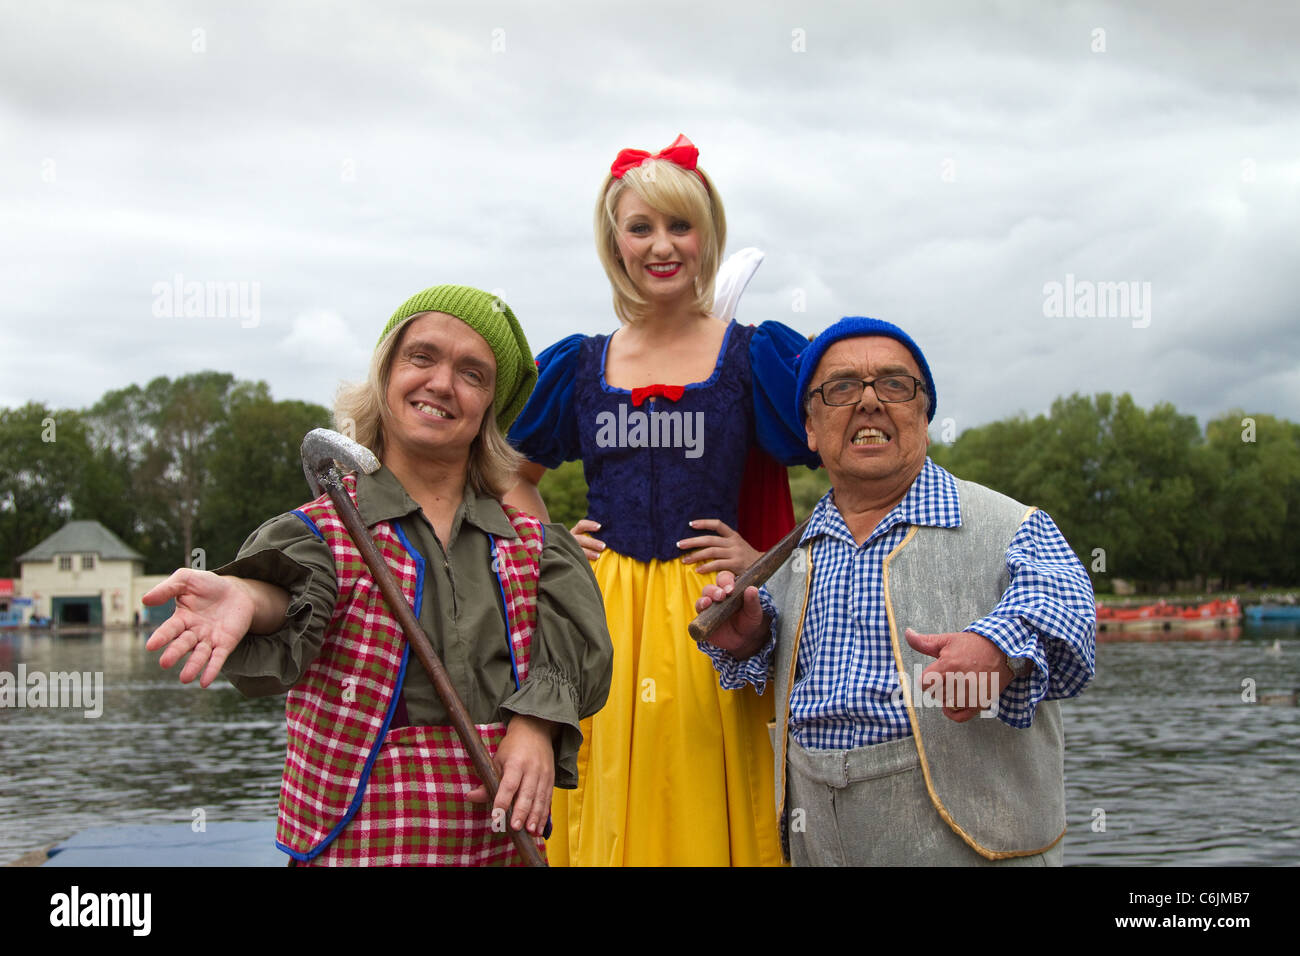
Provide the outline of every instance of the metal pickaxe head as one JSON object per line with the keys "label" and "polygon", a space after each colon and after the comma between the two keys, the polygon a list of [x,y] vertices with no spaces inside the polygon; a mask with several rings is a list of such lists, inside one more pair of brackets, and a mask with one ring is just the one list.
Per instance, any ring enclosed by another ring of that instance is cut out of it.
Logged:
{"label": "metal pickaxe head", "polygon": [[313,494],[318,496],[322,493],[324,480],[337,485],[339,474],[334,469],[335,461],[343,466],[344,471],[356,471],[367,474],[375,472],[380,466],[380,462],[369,449],[340,433],[329,429],[317,428],[306,434],[301,446],[301,454],[304,472]]}

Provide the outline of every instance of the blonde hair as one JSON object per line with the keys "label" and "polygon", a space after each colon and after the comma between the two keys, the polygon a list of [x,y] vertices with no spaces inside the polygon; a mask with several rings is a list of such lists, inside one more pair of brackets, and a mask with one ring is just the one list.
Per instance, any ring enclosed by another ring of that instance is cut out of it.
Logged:
{"label": "blonde hair", "polygon": [[713,305],[715,280],[726,238],[725,212],[717,190],[701,168],[698,176],[667,160],[647,160],[639,166],[627,171],[621,179],[606,175],[595,209],[594,228],[598,256],[611,285],[614,309],[622,322],[634,323],[648,314],[649,306],[631,281],[618,255],[616,211],[620,199],[628,189],[661,213],[682,218],[698,231],[701,241],[700,274],[696,282],[696,305],[703,314],[711,313]]}
{"label": "blonde hair", "polygon": [[[415,313],[392,329],[378,344],[371,358],[366,381],[341,385],[336,398],[333,411],[335,428],[369,449],[382,461],[384,449],[384,422],[389,413],[386,398],[393,358],[403,334],[411,321],[427,313]],[[516,484],[518,470],[524,460],[505,439],[497,426],[494,401],[486,411],[475,439],[468,450],[467,479],[475,493],[499,499]]]}

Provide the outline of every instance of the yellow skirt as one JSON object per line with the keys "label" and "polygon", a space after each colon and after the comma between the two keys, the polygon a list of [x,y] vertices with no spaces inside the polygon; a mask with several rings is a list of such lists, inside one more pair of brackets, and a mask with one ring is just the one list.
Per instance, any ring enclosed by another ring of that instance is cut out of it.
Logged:
{"label": "yellow skirt", "polygon": [[614,651],[612,684],[605,708],[581,724],[584,740],[578,757],[579,789],[554,791],[552,836],[547,845],[552,866],[781,865],[774,804],[773,757],[767,726],[773,715],[772,694],[760,698],[750,687],[736,691],[721,690],[712,664],[687,632],[696,599],[713,579],[676,560],[641,562],[606,549],[593,566],[602,593]]}

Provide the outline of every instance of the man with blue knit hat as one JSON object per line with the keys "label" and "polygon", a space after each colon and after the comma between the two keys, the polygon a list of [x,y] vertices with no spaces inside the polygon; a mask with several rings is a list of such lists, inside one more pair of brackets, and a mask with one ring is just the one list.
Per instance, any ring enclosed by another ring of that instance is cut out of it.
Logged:
{"label": "man with blue knit hat", "polygon": [[[1049,516],[979,485],[958,479],[929,460],[927,426],[936,412],[937,391],[929,365],[917,343],[895,324],[849,316],[819,335],[800,357],[796,396],[810,449],[818,453],[830,476],[831,490],[817,505],[795,551],[762,589],[748,589],[742,607],[700,648],[712,657],[724,687],[776,685],[776,796],[784,851],[795,865],[1060,865],[1065,824],[1062,726],[1057,700],[1078,694],[1093,676],[1095,649],[1095,604],[1089,577]],[[730,592],[735,580],[725,571],[696,606],[701,610]]]}

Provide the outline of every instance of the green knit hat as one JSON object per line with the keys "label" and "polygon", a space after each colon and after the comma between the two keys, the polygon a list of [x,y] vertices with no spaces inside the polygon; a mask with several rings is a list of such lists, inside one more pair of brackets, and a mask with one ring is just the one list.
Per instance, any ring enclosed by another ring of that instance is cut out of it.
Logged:
{"label": "green knit hat", "polygon": [[380,343],[395,328],[412,315],[425,312],[439,312],[458,317],[484,338],[494,354],[497,364],[495,402],[497,423],[503,435],[523,408],[538,378],[537,367],[528,343],[516,318],[504,301],[488,293],[467,286],[439,285],[410,296],[395,312],[380,335]]}

